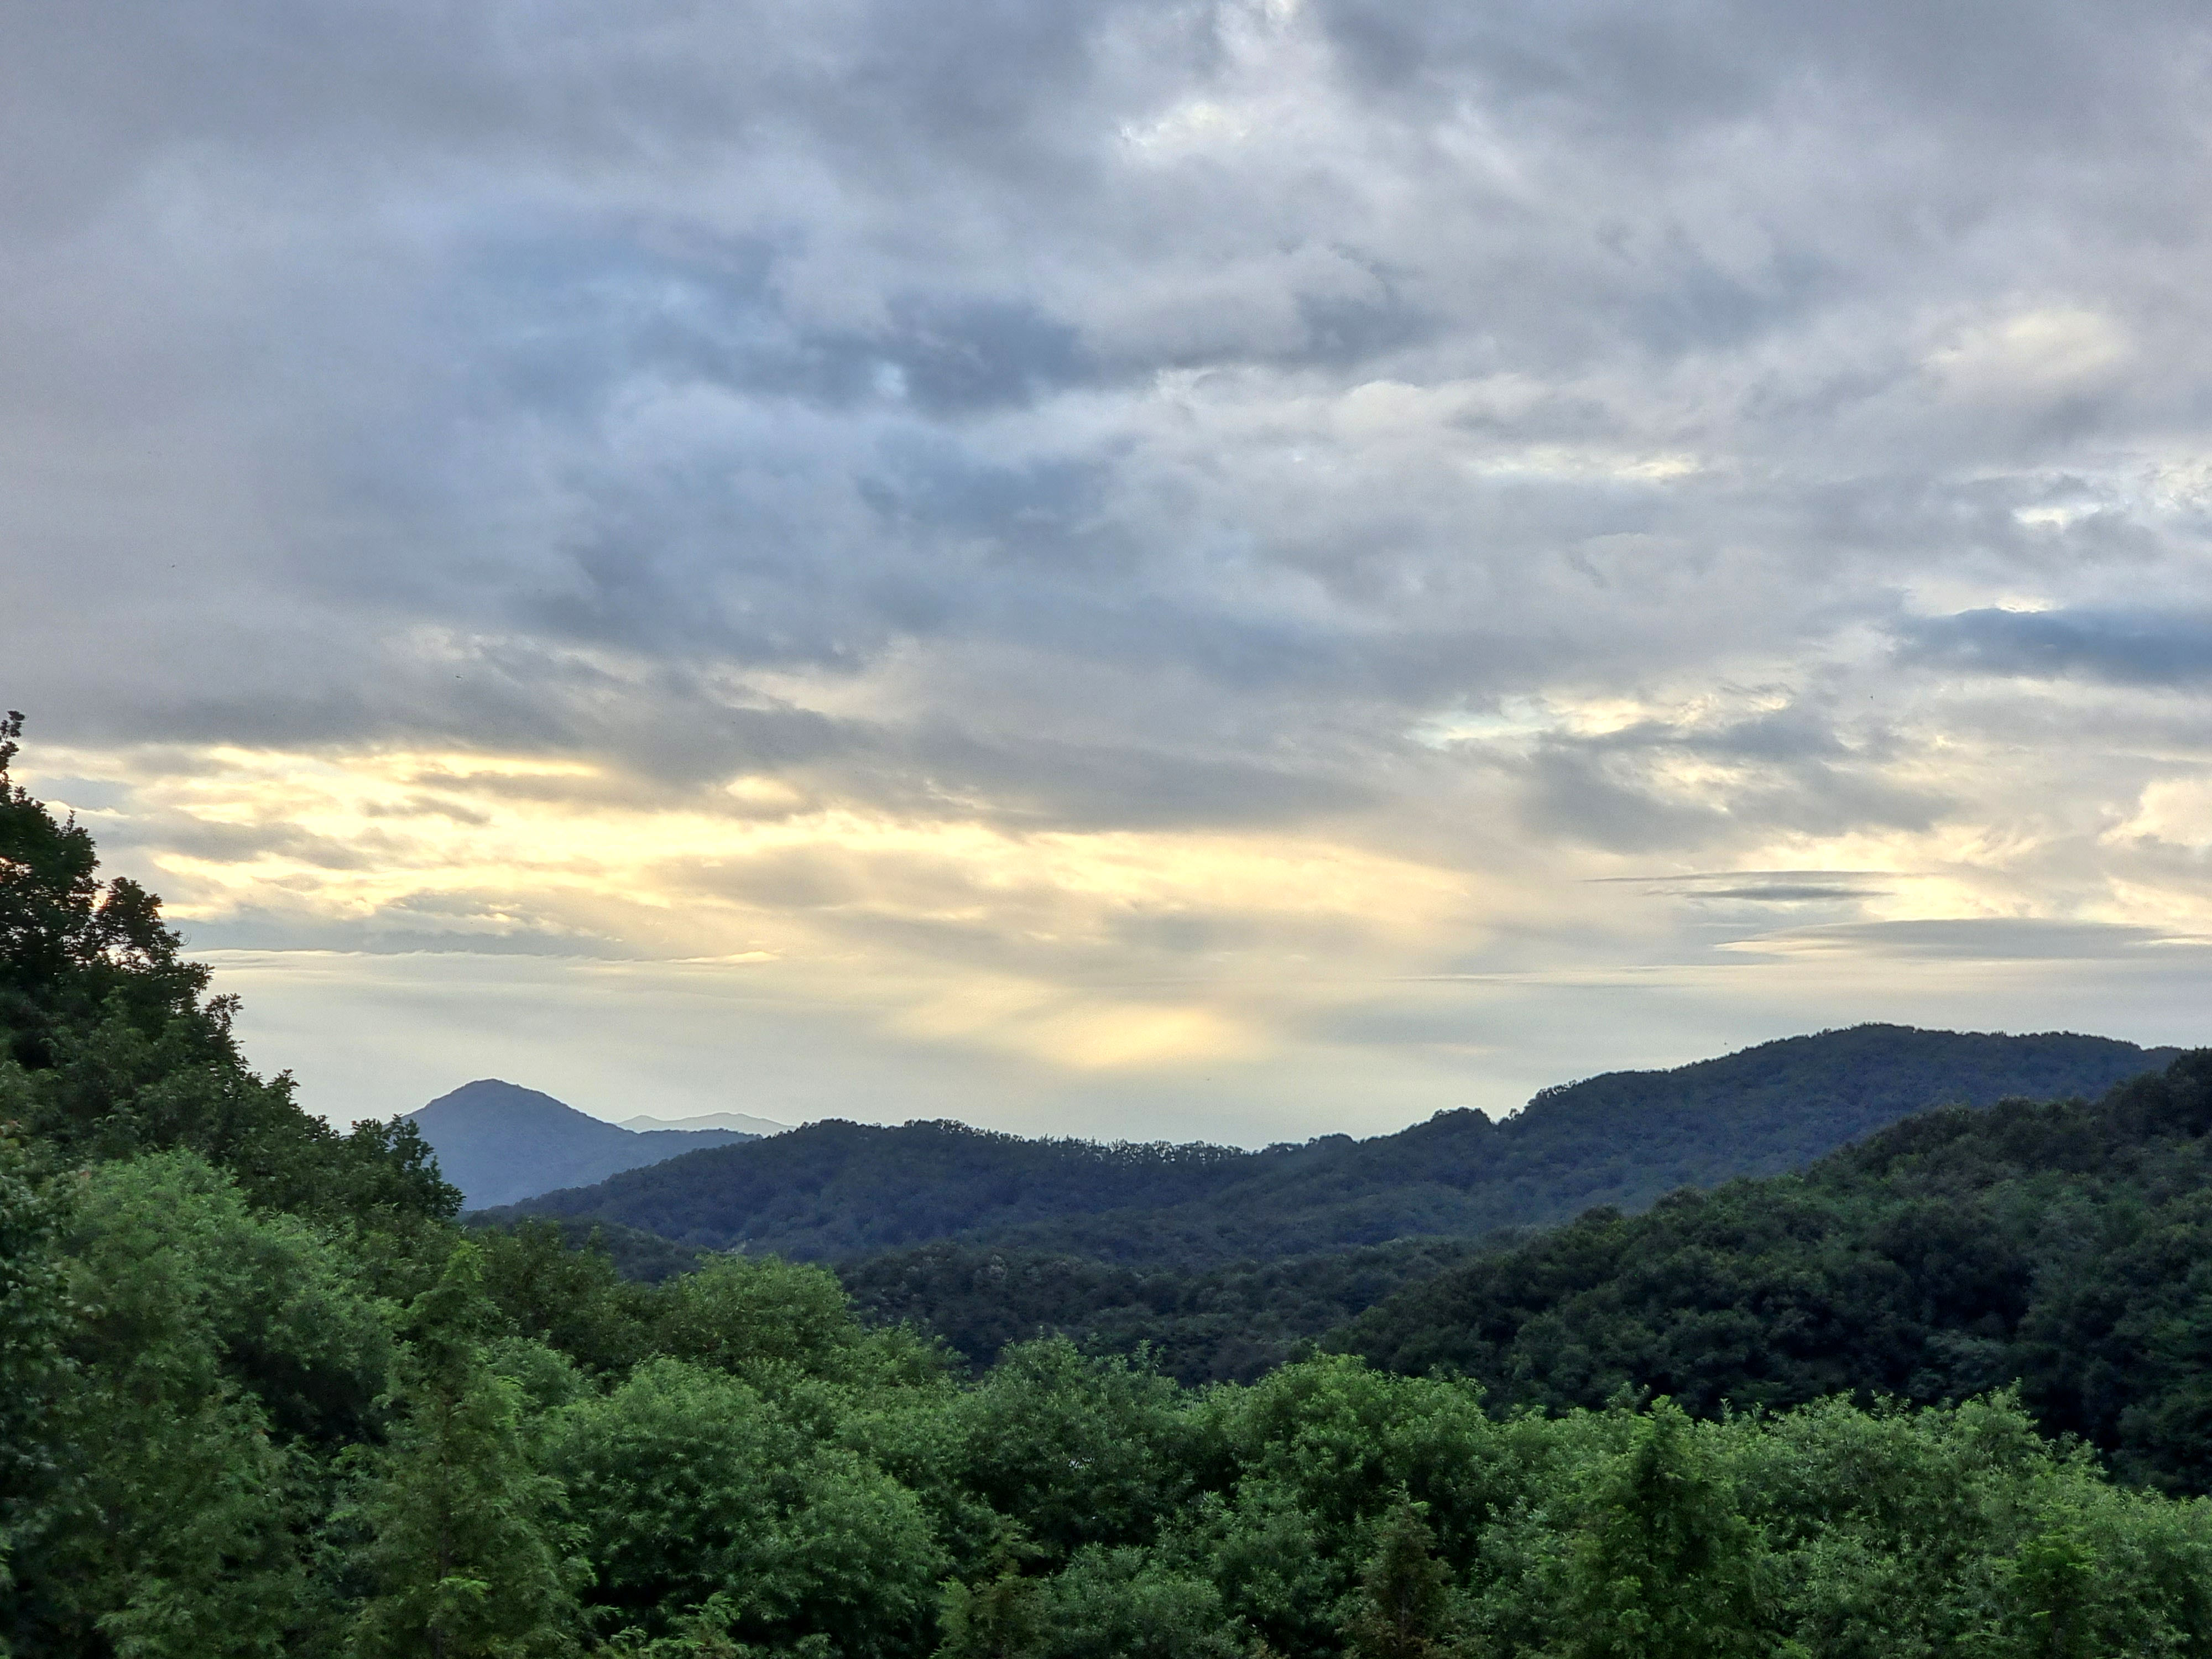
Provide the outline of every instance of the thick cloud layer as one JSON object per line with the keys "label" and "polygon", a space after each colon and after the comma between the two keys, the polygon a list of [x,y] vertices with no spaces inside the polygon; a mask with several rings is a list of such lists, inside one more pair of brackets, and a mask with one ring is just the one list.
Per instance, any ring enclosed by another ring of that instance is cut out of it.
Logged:
{"label": "thick cloud layer", "polygon": [[2206,24],[2187,6],[1431,5],[1324,0],[1217,3],[339,6],[238,0],[19,15],[0,63],[0,547],[8,574],[0,697],[30,712],[36,773],[249,979],[270,1047],[337,1114],[399,1108],[451,1081],[430,1062],[365,1084],[350,1043],[452,1060],[511,1041],[513,1004],[631,988],[619,1029],[532,1042],[539,1087],[757,1097],[757,1109],[901,1116],[908,1093],[992,1121],[1237,1134],[1386,1126],[1467,1098],[1500,1107],[1561,1076],[1871,1015],[2181,1039],[2212,928],[2212,709]]}

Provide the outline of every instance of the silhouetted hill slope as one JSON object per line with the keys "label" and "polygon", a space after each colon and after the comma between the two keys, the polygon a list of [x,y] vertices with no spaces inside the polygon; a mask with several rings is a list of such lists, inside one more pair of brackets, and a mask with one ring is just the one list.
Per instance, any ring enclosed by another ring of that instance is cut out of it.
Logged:
{"label": "silhouetted hill slope", "polygon": [[1988,1103],[2008,1096],[2093,1094],[2159,1063],[2160,1055],[2110,1039],[2057,1034],[2020,1037],[1864,1026],[1776,1042],[1672,1071],[1615,1073],[1540,1092],[1523,1112],[1499,1124],[1474,1111],[1448,1112],[1400,1133],[1358,1142],[1340,1135],[1255,1153],[1211,1146],[1103,1146],[1074,1140],[1030,1140],[937,1122],[886,1128],[832,1121],[806,1126],[771,1140],[693,1155],[581,1190],[548,1194],[520,1207],[532,1212],[612,1221],[709,1248],[744,1247],[803,1258],[848,1257],[949,1237],[1125,1262],[1200,1266],[1305,1255],[1418,1237],[1480,1237],[1503,1228],[1555,1224],[1595,1203],[1638,1207],[1676,1188],[1792,1168],[1897,1118],[1939,1103]]}
{"label": "silhouetted hill slope", "polygon": [[1492,1407],[1599,1406],[1625,1389],[1668,1395],[1702,1414],[1732,1405],[1783,1408],[1843,1391],[1926,1402],[1959,1399],[2015,1382],[2047,1432],[2075,1432],[2112,1455],[2124,1475],[2203,1492],[2212,1482],[2212,1050],[2197,1050],[2094,1103],[2008,1101],[1987,1110],[1948,1108],[1899,1122],[1798,1174],[1674,1194],[1637,1218],[1603,1208],[1516,1249],[1450,1270],[1372,1309],[1329,1340],[1385,1368],[1415,1373],[1447,1366],[1485,1383]]}
{"label": "silhouetted hill slope", "polygon": [[757,1138],[727,1130],[635,1132],[582,1113],[544,1093],[495,1079],[482,1079],[465,1085],[405,1115],[434,1148],[444,1178],[460,1188],[469,1208],[505,1204],[556,1188],[587,1185],[617,1173],[702,1149],[729,1146]]}
{"label": "silhouetted hill slope", "polygon": [[[1447,1112],[1392,1136],[1310,1143],[1331,1153],[1266,1171],[1218,1203],[1146,1218],[1109,1214],[1002,1234],[1005,1243],[1135,1261],[1124,1239],[1142,1238],[1150,1258],[1199,1261],[1306,1253],[1417,1236],[1481,1237],[1505,1228],[1555,1224],[1595,1204],[1638,1210],[1676,1188],[1793,1170],[1899,1118],[1940,1103],[1990,1104],[2002,1098],[2092,1096],[2173,1055],[2095,1036],[1954,1033],[1872,1024],[1781,1040],[1667,1071],[1619,1072],[1541,1091],[1520,1114],[1496,1123],[1474,1110]],[[1267,1247],[1239,1245],[1258,1228]]]}

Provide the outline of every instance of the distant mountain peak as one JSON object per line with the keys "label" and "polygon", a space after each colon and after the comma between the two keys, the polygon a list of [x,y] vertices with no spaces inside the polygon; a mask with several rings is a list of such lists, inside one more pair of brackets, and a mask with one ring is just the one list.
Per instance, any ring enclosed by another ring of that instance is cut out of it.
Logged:
{"label": "distant mountain peak", "polygon": [[618,1173],[692,1152],[758,1139],[763,1133],[719,1126],[641,1131],[583,1113],[550,1095],[496,1078],[475,1079],[406,1115],[432,1146],[445,1177],[460,1188],[470,1209],[508,1203],[554,1190],[597,1182]]}
{"label": "distant mountain peak", "polygon": [[547,1093],[498,1079],[486,1078],[469,1082],[404,1115],[421,1124],[432,1117],[445,1118],[464,1114],[475,1118],[500,1114],[551,1114],[614,1127],[617,1127],[570,1106]]}
{"label": "distant mountain peak", "polygon": [[787,1132],[793,1126],[740,1113],[720,1112],[671,1119],[641,1115],[621,1120],[621,1127],[637,1132],[722,1129],[766,1137]]}

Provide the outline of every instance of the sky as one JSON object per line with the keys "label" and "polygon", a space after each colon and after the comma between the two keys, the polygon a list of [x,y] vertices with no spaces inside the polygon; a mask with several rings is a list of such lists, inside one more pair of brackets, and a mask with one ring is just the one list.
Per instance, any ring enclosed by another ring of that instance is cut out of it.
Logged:
{"label": "sky", "polygon": [[2202,5],[1374,0],[653,0],[112,1],[91,9],[14,3],[0,88],[0,703],[29,717],[19,778],[94,830],[110,869],[144,879],[243,1012],[247,1054],[338,1121],[404,1110],[476,1076],[504,1076],[597,1113],[961,1120],[1024,1133],[1266,1142],[1390,1130],[1461,1104],[1507,1112],[1545,1085],[1865,1020],[2204,1042],[2212,951],[2212,28]]}

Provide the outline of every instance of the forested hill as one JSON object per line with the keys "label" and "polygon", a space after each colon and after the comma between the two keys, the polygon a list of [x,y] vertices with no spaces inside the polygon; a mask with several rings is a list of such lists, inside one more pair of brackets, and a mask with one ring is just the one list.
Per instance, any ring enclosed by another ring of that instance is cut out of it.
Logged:
{"label": "forested hill", "polygon": [[1901,1122],[1798,1175],[1674,1194],[1638,1218],[1601,1209],[1509,1253],[1481,1258],[1400,1294],[1355,1321],[1334,1343],[1401,1372],[1447,1369],[1483,1382],[1493,1409],[1603,1404],[1626,1392],[1671,1395],[1693,1410],[1798,1405],[1841,1391],[1925,1402],[1961,1399],[2016,1382],[2047,1432],[2075,1432],[2108,1453],[2128,1476],[2202,1491],[2212,1481],[2212,1050],[2197,1050],[2090,1103],[2008,1102],[1990,1110],[1944,1109]]}
{"label": "forested hill", "polygon": [[822,1259],[945,1237],[986,1225],[1009,1228],[1104,1208],[1172,1208],[1232,1187],[1258,1167],[1310,1155],[1307,1148],[1254,1153],[1206,1145],[1103,1145],[1075,1139],[1031,1139],[935,1121],[887,1128],[830,1120],[745,1146],[695,1153],[611,1177],[596,1186],[546,1194],[493,1214],[546,1214],[613,1222],[714,1249],[744,1247],[801,1259]]}
{"label": "forested hill", "polygon": [[718,1249],[742,1246],[809,1260],[850,1257],[950,1237],[1138,1264],[1206,1265],[1309,1254],[1419,1237],[1477,1237],[1506,1228],[1556,1224],[1595,1204],[1638,1209],[1672,1189],[1798,1167],[1851,1139],[1933,1104],[2091,1095],[2161,1063],[2166,1054],[2092,1036],[1960,1034],[1869,1025],[1778,1042],[1670,1071],[1613,1073],[1540,1092],[1522,1112],[1498,1124],[1474,1110],[1448,1112],[1400,1133],[1358,1142],[1340,1135],[1255,1153],[1209,1146],[1103,1146],[1073,1140],[1030,1140],[937,1122],[889,1128],[822,1122],[764,1142],[698,1153],[516,1206],[516,1212],[610,1221]]}

